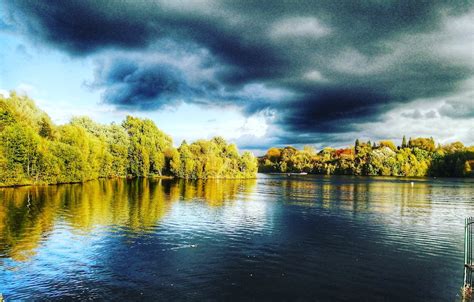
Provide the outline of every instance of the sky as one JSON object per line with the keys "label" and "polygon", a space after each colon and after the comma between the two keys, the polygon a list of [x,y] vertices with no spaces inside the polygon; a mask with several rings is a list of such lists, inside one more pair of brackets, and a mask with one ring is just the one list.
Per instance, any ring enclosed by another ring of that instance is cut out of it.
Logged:
{"label": "sky", "polygon": [[384,1],[380,0],[366,1],[225,1],[201,0],[117,1],[14,1],[0,0],[0,94],[13,90],[28,95],[59,124],[66,123],[72,116],[87,115],[101,123],[120,122],[128,114],[151,119],[164,131],[172,136],[176,146],[184,139],[188,141],[220,135],[246,150],[262,153],[271,146],[304,145],[342,147],[352,144],[356,138],[374,141],[390,138],[399,144],[402,137],[432,137],[440,143],[461,141],[468,145],[474,144],[474,1]]}

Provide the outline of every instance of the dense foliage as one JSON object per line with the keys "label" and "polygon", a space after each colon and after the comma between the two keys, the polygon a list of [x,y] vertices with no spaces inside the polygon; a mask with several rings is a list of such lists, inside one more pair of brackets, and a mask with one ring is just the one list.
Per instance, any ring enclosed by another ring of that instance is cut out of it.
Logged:
{"label": "dense foliage", "polygon": [[106,125],[96,123],[87,117],[75,117],[67,125],[55,126],[48,115],[36,107],[33,101],[26,97],[11,93],[8,98],[0,97],[0,185],[47,184],[79,182],[106,177],[135,177],[176,176],[182,178],[252,178],[256,176],[258,162],[252,154],[246,152],[240,155],[235,145],[229,145],[220,137],[208,141],[202,139],[190,145],[185,142],[177,149],[173,147],[172,139],[164,133],[150,120],[128,116],[121,125],[114,124]]}
{"label": "dense foliage", "polygon": [[258,168],[256,160],[252,153],[245,152],[240,156],[236,146],[227,144],[222,138],[216,137],[209,141],[203,140],[199,140],[189,145],[184,141],[176,151],[171,155],[170,168],[173,174],[181,178],[191,178],[195,179],[206,178],[249,178],[254,176]]}
{"label": "dense foliage", "polygon": [[474,177],[474,146],[466,147],[460,142],[437,146],[432,138],[419,138],[411,139],[407,142],[404,136],[401,146],[397,146],[391,141],[382,141],[378,143],[362,142],[356,141],[354,147],[343,149],[326,148],[317,153],[310,147],[305,147],[301,150],[291,147],[269,149],[265,155],[259,159],[259,172],[277,172],[282,173],[297,172],[304,172],[318,174],[374,175],[395,176],[431,176],[464,177]]}

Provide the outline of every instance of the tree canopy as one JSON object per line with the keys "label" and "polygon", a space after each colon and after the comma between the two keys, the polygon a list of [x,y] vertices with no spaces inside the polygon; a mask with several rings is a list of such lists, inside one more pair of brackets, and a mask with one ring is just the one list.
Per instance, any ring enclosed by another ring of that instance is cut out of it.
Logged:
{"label": "tree canopy", "polygon": [[148,177],[163,176],[198,179],[215,178],[255,178],[257,171],[257,160],[252,154],[245,152],[241,155],[235,145],[229,144],[222,138],[218,137],[210,140],[200,140],[189,145],[185,141],[178,149],[174,148],[171,137],[164,133],[150,120],[129,116],[119,125],[113,123],[108,125],[100,124],[85,116],[72,118],[70,122],[64,125],[54,125],[49,116],[38,108],[32,100],[25,96],[20,96],[13,92],[6,99],[0,95],[0,186],[35,184],[49,184],[79,182],[100,178],[121,177]]}
{"label": "tree canopy", "polygon": [[325,148],[318,153],[306,146],[302,150],[298,150],[293,147],[275,148],[270,148],[265,155],[259,158],[259,171],[283,173],[292,172],[303,172],[328,175],[333,174],[366,175],[407,176],[434,176],[457,177],[473,177],[474,159],[474,146],[466,147],[460,142],[436,146],[433,138],[410,138],[409,143],[404,136],[400,147],[389,140],[380,141],[378,145],[356,139],[354,146],[342,149]]}

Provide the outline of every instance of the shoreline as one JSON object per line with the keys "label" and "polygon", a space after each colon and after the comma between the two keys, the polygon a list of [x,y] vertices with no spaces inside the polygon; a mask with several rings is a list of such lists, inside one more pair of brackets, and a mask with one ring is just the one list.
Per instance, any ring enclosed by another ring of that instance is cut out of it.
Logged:
{"label": "shoreline", "polygon": [[246,180],[257,179],[258,177],[245,178],[241,177],[223,177],[201,178],[183,178],[172,176],[161,176],[139,177],[133,177],[126,176],[122,177],[113,177],[109,178],[105,177],[101,177],[96,179],[92,179],[81,181],[73,182],[47,183],[36,183],[20,184],[4,185],[0,184],[0,189],[4,188],[8,188],[33,187],[40,187],[55,186],[73,184],[82,184],[93,181],[102,180],[115,180],[113,179],[130,180],[144,179],[151,180],[174,180],[172,179],[181,180],[191,181],[208,180]]}
{"label": "shoreline", "polygon": [[[112,177],[110,178],[104,177],[82,181],[74,182],[50,183],[51,184],[43,183],[17,184],[9,185],[4,185],[0,184],[0,189],[5,188],[35,187],[40,187],[55,186],[73,184],[83,184],[91,181],[104,180],[115,180],[113,179],[130,180],[144,179],[153,180],[174,180],[172,179],[190,181],[223,180],[247,180],[258,179],[258,176],[250,178],[229,177],[229,178],[218,177],[206,178],[182,178],[164,175],[165,176],[136,177],[125,176],[123,177]],[[473,177],[460,177],[438,176],[403,176],[381,175],[364,175],[342,174],[334,174],[328,175],[326,174],[304,173],[291,172],[287,173],[277,172],[258,172],[258,174],[267,175],[292,177],[297,176],[312,176],[335,177],[347,176],[351,177],[372,178],[382,178],[405,179],[466,179],[464,180],[474,179]]]}
{"label": "shoreline", "polygon": [[[336,177],[347,176],[351,177],[374,178],[384,178],[407,179],[425,179],[423,178],[432,179],[474,179],[474,177],[470,176],[433,176],[429,175],[421,176],[411,176],[389,175],[366,175],[344,174],[326,174],[310,173],[302,174],[294,172],[287,173],[275,172],[258,172],[258,174],[270,175],[285,176],[289,177],[293,176],[313,176]],[[290,176],[287,174],[291,174]]]}

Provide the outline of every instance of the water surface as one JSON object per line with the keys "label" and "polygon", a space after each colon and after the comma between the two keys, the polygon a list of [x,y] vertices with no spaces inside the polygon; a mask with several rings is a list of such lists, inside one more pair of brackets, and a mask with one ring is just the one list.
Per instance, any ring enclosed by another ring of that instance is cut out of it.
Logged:
{"label": "water surface", "polygon": [[472,180],[454,179],[414,179],[386,178],[259,175],[257,180],[230,180],[189,182],[170,180],[102,180],[79,184],[40,187],[0,188],[0,291],[7,300],[75,299],[80,300],[229,300],[393,301],[459,301],[459,290],[462,284],[463,254],[463,218],[474,213],[474,184]]}

